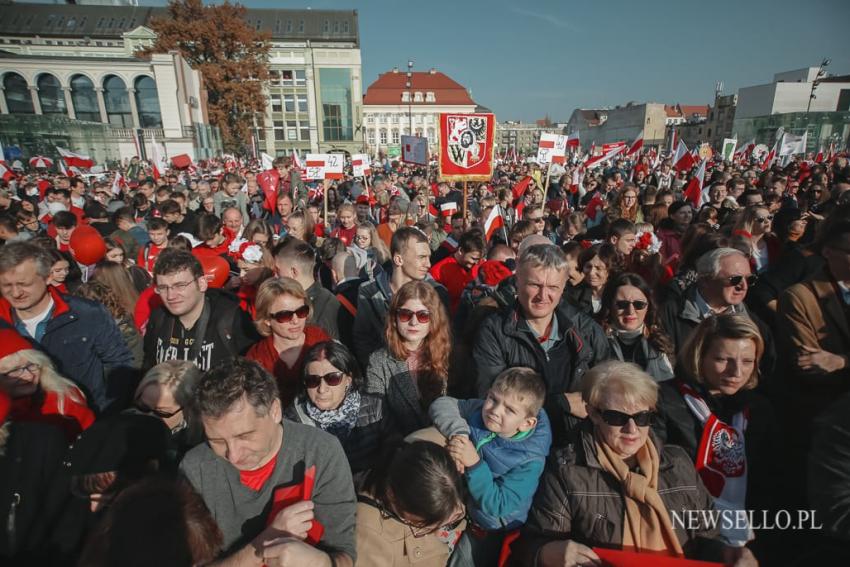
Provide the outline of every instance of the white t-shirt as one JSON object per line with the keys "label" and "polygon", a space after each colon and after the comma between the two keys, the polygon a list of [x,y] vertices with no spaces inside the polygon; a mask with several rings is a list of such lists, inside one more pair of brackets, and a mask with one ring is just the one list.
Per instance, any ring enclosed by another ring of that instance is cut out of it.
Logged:
{"label": "white t-shirt", "polygon": [[41,314],[29,319],[25,319],[21,318],[21,321],[24,325],[30,337],[35,338],[37,326],[48,317],[55,305],[51,296],[48,306]]}

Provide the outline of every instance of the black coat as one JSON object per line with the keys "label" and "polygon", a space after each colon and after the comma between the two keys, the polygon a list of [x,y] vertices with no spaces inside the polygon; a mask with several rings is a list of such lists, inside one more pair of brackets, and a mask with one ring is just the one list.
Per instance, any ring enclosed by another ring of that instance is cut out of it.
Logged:
{"label": "black coat", "polygon": [[546,385],[547,395],[544,406],[551,422],[555,444],[564,441],[569,431],[580,421],[571,415],[569,404],[563,394],[579,391],[581,378],[589,368],[609,358],[609,345],[601,327],[569,306],[560,305],[556,311],[560,339],[546,352],[528,331],[528,325],[521,316],[518,301],[508,307],[490,315],[483,320],[474,344],[472,354],[477,370],[477,388],[479,397],[483,397],[498,375],[505,369],[515,367],[529,367],[540,373]]}

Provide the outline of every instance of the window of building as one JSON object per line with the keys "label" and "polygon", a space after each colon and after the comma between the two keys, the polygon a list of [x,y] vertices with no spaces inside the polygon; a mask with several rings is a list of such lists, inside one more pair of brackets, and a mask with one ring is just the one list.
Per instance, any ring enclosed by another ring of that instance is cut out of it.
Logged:
{"label": "window of building", "polygon": [[375,123],[375,119],[374,115],[368,115],[366,118],[367,125],[368,124],[373,124]]}
{"label": "window of building", "polygon": [[339,21],[335,21],[334,24],[334,32],[335,34],[339,34],[340,32],[340,23]]}
{"label": "window of building", "polygon": [[381,146],[382,145],[386,145],[387,143],[387,131],[385,128],[381,128],[379,136]]}
{"label": "window of building", "polygon": [[273,123],[273,127],[275,139],[279,141],[283,141],[285,139],[284,134],[284,121],[280,120],[274,120]]}
{"label": "window of building", "polygon": [[293,86],[293,70],[282,70],[281,73],[281,84],[285,86]]}
{"label": "window of building", "polygon": [[391,116],[391,120],[392,124],[399,124],[400,120],[400,118],[398,114],[392,114]]}
{"label": "window of building", "polygon": [[349,23],[348,21],[344,21],[343,24],[343,33],[348,34],[349,32]]}
{"label": "window of building", "polygon": [[3,79],[3,83],[8,109],[10,114],[33,114],[35,112],[31,95],[26,80],[20,75],[16,73],[7,73]]}
{"label": "window of building", "polygon": [[286,120],[287,132],[287,140],[294,141],[292,140],[297,140],[298,136],[297,135],[297,122],[294,120]]}
{"label": "window of building", "polygon": [[38,79],[37,83],[39,100],[43,114],[66,114],[66,109],[65,98],[58,79],[54,76],[50,74],[42,74]]}
{"label": "window of building", "polygon": [[286,23],[286,31],[287,33],[291,33],[293,29],[293,27],[292,20],[287,20]]}
{"label": "window of building", "polygon": [[305,29],[305,24],[304,20],[300,20],[299,23],[299,33],[304,33]]}
{"label": "window of building", "polygon": [[322,103],[322,124],[325,140],[332,141],[353,140],[353,124],[351,90],[351,70],[347,68],[321,68],[319,72],[320,86],[320,96]]}
{"label": "window of building", "polygon": [[282,98],[280,94],[270,94],[270,100],[273,112],[283,112],[283,107]]}
{"label": "window of building", "polygon": [[280,33],[281,27],[281,20],[279,19],[277,19],[275,25],[275,33]]}
{"label": "window of building", "polygon": [[306,71],[302,69],[303,70],[295,70],[295,86],[302,86],[306,85]]}
{"label": "window of building", "polygon": [[392,134],[392,143],[395,144],[399,144],[400,142],[400,137],[399,130],[395,129],[393,129]]}
{"label": "window of building", "polygon": [[108,122],[116,126],[128,128],[133,127],[133,123],[128,91],[125,84],[122,79],[114,75],[105,78],[103,84],[104,91],[103,94],[107,115]]}
{"label": "window of building", "polygon": [[328,20],[324,20],[323,25],[323,33],[329,33],[330,31],[330,21]]}
{"label": "window of building", "polygon": [[431,92],[427,92],[426,95],[426,102],[432,103],[436,102],[435,95],[435,93]]}
{"label": "window of building", "polygon": [[157,90],[156,85],[153,79],[146,76],[136,78],[135,85],[136,92],[135,95],[140,124],[142,128],[162,128],[162,122]]}
{"label": "window of building", "polygon": [[421,92],[415,92],[414,95],[414,102],[422,102],[423,100],[423,96]]}
{"label": "window of building", "polygon": [[300,140],[305,141],[310,141],[310,125],[308,121],[299,121],[300,136]]}
{"label": "window of building", "polygon": [[374,129],[371,129],[367,130],[367,142],[370,146],[374,146],[376,140],[375,131]]}
{"label": "window of building", "polygon": [[431,142],[435,141],[435,129],[433,128],[428,128],[427,132],[428,138]]}
{"label": "window of building", "polygon": [[402,92],[402,102],[405,103],[409,102],[410,100],[410,93],[406,91],[404,92]]}
{"label": "window of building", "polygon": [[284,104],[284,108],[285,112],[295,112],[295,99],[294,95],[284,95],[283,98]]}
{"label": "window of building", "polygon": [[92,81],[85,76],[81,75],[76,75],[70,80],[71,94],[71,98],[77,120],[97,122],[101,122],[101,117],[96,94]]}
{"label": "window of building", "polygon": [[307,100],[307,94],[300,94],[296,95],[297,107],[299,113],[305,113],[308,111]]}

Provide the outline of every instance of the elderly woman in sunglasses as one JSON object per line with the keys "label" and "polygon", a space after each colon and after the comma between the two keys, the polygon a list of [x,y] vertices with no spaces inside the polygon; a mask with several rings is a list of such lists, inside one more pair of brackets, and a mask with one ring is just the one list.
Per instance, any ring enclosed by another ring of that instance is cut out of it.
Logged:
{"label": "elderly woman in sunglasses", "polygon": [[358,495],[356,538],[358,565],[378,565],[388,567],[416,566],[421,567],[446,567],[463,528],[465,516],[463,479],[447,450],[436,443],[421,440],[402,444],[394,450],[389,449],[367,476],[364,486]]}
{"label": "elderly woman in sunglasses", "polygon": [[743,238],[747,243],[751,251],[750,255],[753,268],[756,273],[761,273],[775,263],[781,251],[781,242],[772,231],[772,224],[774,216],[767,207],[756,206],[747,208],[739,218],[733,231],[733,235]]}
{"label": "elderly woman in sunglasses", "polygon": [[[719,509],[731,512],[738,510],[771,510],[774,506],[773,501],[781,491],[775,480],[782,468],[778,460],[783,443],[772,406],[763,396],[754,390],[759,380],[759,361],[764,351],[764,342],[757,326],[747,316],[739,314],[716,315],[703,321],[680,353],[675,379],[660,384],[659,414],[653,425],[653,432],[663,441],[682,447],[688,455]],[[721,526],[721,535],[730,545],[744,546],[755,534],[740,522],[733,526]]]}
{"label": "elderly woman in sunglasses", "polygon": [[607,283],[602,296],[602,310],[600,314],[600,321],[607,335],[612,354],[619,360],[636,364],[659,382],[673,378],[673,370],[668,358],[673,354],[672,342],[658,325],[656,311],[651,290],[646,282],[640,275],[624,272]]}
{"label": "elderly woman in sunglasses", "polygon": [[433,286],[423,281],[411,281],[402,286],[392,297],[385,326],[386,346],[370,355],[367,371],[366,390],[384,398],[385,410],[392,423],[392,431],[403,436],[432,424],[427,412],[430,405],[437,397],[446,395],[448,379],[449,360],[452,349],[448,314]]}
{"label": "elderly woman in sunglasses", "polygon": [[265,338],[250,348],[246,354],[246,358],[257,362],[276,378],[280,392],[282,406],[286,407],[294,401],[303,372],[305,354],[312,346],[331,339],[320,327],[306,324],[311,312],[311,304],[303,287],[295,279],[285,278],[270,278],[261,284],[256,293],[254,321],[258,331]]}
{"label": "elderly woman in sunglasses", "polygon": [[346,346],[337,341],[327,341],[316,344],[308,351],[304,359],[304,374],[297,398],[284,412],[284,417],[293,421],[317,427],[337,437],[341,443],[355,477],[372,467],[380,447],[384,431],[382,400],[379,396],[362,392],[362,376],[356,359]]}
{"label": "elderly woman in sunglasses", "polygon": [[677,557],[717,560],[723,558],[739,567],[756,564],[746,548],[726,549],[715,528],[705,524],[689,525],[675,519],[671,511],[692,510],[714,510],[712,497],[700,481],[692,463],[680,448],[663,444],[650,430],[658,399],[658,386],[652,378],[633,364],[610,360],[593,368],[584,376],[582,392],[589,418],[583,425],[576,440],[555,455],[554,465],[544,472],[526,524],[512,554],[521,564],[542,567],[567,567],[602,564],[592,547],[596,546]]}

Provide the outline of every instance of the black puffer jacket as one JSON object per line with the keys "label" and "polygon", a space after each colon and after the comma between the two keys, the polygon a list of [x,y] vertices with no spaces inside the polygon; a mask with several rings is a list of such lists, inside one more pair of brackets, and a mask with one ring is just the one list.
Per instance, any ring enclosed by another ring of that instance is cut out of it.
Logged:
{"label": "black puffer jacket", "polygon": [[552,424],[555,445],[565,440],[567,431],[572,430],[579,420],[570,415],[570,406],[563,393],[579,391],[580,379],[589,368],[609,358],[609,346],[603,331],[596,323],[570,306],[560,305],[556,311],[559,340],[546,352],[532,336],[525,320],[521,315],[519,304],[515,300],[512,305],[488,316],[482,323],[475,341],[472,353],[477,371],[476,383],[479,397],[483,398],[496,377],[505,369],[513,367],[530,367],[541,374],[547,387],[547,398],[544,406]]}
{"label": "black puffer jacket", "polygon": [[[575,431],[574,442],[552,454],[543,475],[525,526],[519,539],[513,544],[511,558],[513,565],[534,566],[540,549],[547,543],[558,540],[569,539],[592,547],[621,548],[625,518],[625,504],[621,483],[610,473],[603,470],[597,459],[590,423]],[[684,510],[714,510],[713,499],[703,485],[687,455],[680,447],[666,446],[651,436],[660,457],[658,493],[668,510],[676,512]],[[719,560],[723,547],[717,529],[685,530],[671,518],[675,531],[687,557],[708,560]]]}

